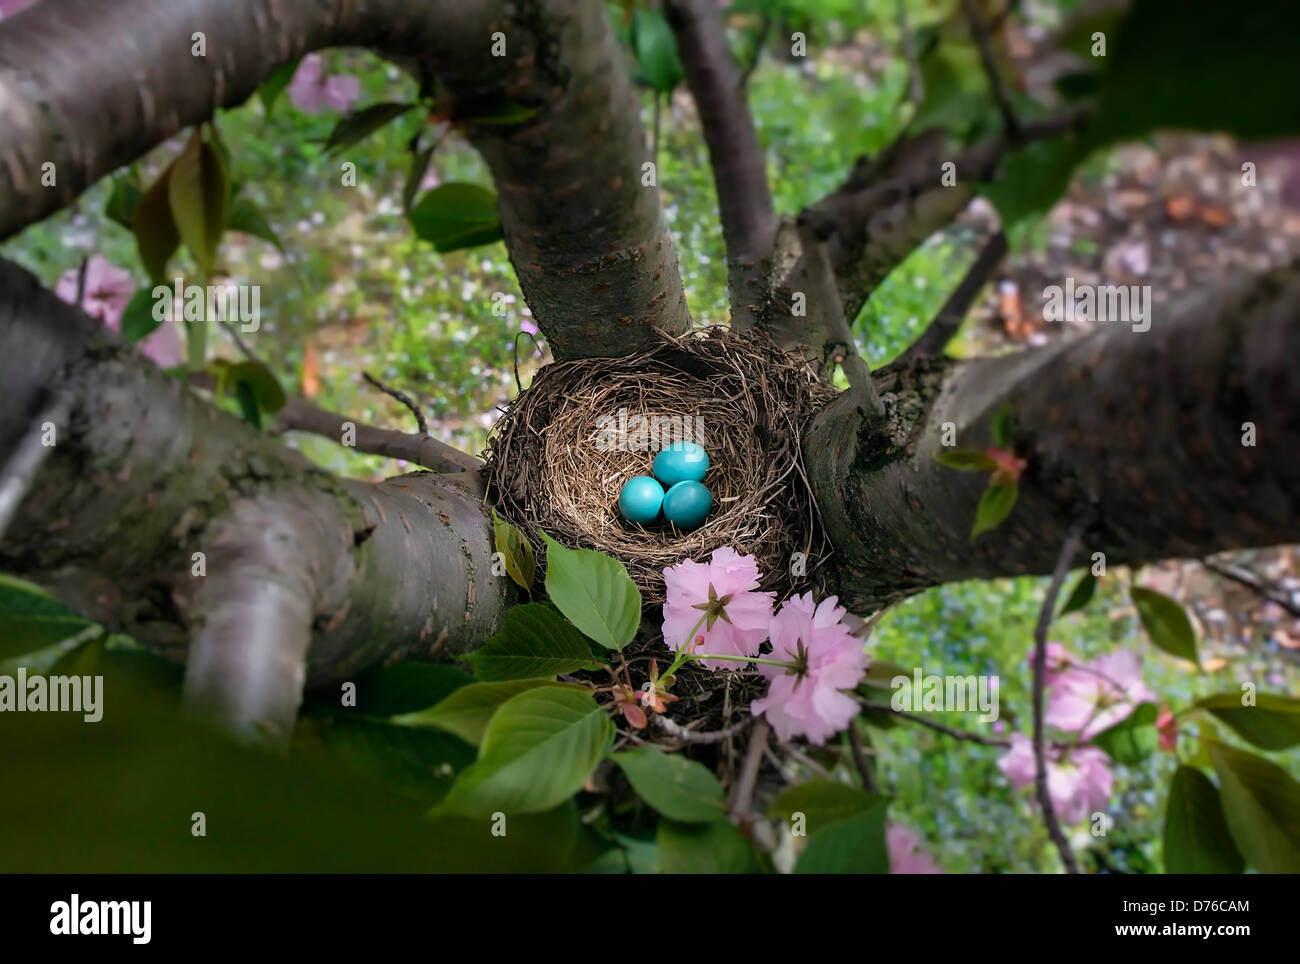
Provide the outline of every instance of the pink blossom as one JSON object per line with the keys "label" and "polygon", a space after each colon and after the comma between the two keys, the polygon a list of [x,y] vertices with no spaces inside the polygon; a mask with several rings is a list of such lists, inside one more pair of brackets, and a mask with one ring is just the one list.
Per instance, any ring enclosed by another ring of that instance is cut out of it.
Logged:
{"label": "pink blossom", "polygon": [[359,97],[361,92],[360,78],[352,75],[325,76],[322,57],[318,54],[309,54],[302,59],[288,86],[289,99],[298,109],[314,115],[326,109],[341,113],[346,111]]}
{"label": "pink blossom", "polygon": [[[90,317],[113,331],[120,332],[123,312],[133,296],[135,286],[130,272],[115,266],[100,254],[94,254],[87,260],[81,309]],[[182,357],[180,339],[173,321],[169,318],[137,345],[142,354],[161,367],[168,368],[178,365]],[[72,268],[65,272],[56,284],[55,294],[69,304],[75,303],[80,277],[80,268]]]}
{"label": "pink blossom", "polygon": [[[708,565],[687,560],[663,570],[666,587],[663,632],[665,643],[677,651],[699,635],[705,640],[697,649],[704,653],[734,656],[756,656],[762,643],[768,636],[768,625],[772,618],[774,592],[756,592],[760,573],[753,555],[741,556],[728,546],[714,550]],[[719,660],[702,660],[703,665],[711,670],[740,668],[743,664]]]}
{"label": "pink blossom", "polygon": [[[1077,658],[1061,643],[1053,641],[1048,641],[1045,648],[1046,652],[1046,667],[1044,677],[1046,686],[1052,686],[1061,674],[1077,662]],[[1030,671],[1034,670],[1036,662],[1036,651],[1031,651],[1029,655]]]}
{"label": "pink blossom", "polygon": [[1172,752],[1176,751],[1178,732],[1178,721],[1167,706],[1161,708],[1157,716],[1156,723],[1158,734],[1158,743],[1161,750],[1167,752]]}
{"label": "pink blossom", "polygon": [[1141,664],[1135,655],[1126,650],[1115,650],[1101,655],[1087,663],[1078,663],[1055,677],[1044,718],[1048,725],[1070,732],[1078,732],[1085,741],[1127,718],[1141,702],[1155,702],[1156,696],[1141,679]]}
{"label": "pink blossom", "polygon": [[[1113,777],[1109,767],[1109,757],[1097,747],[1078,747],[1066,753],[1049,748],[1047,752],[1047,785],[1048,795],[1057,814],[1065,824],[1077,823],[1091,813],[1104,809],[1112,793]],[[998,766],[1016,789],[1033,784],[1035,777],[1035,764],[1032,741],[1024,734],[1014,733],[1009,750],[999,759]]]}
{"label": "pink blossom", "polygon": [[928,853],[921,849],[921,836],[915,831],[903,825],[890,823],[886,831],[886,840],[890,861],[890,874],[942,874],[943,870]]}
{"label": "pink blossom", "polygon": [[867,670],[867,658],[861,642],[841,620],[847,611],[836,605],[837,597],[831,596],[816,606],[810,592],[787,600],[771,622],[772,659],[797,662],[799,671],[778,666],[757,665],[758,672],[772,681],[767,696],[752,703],[753,714],[764,713],[780,740],[801,736],[818,746],[846,727],[859,712],[857,702],[841,691],[855,687]]}
{"label": "pink blossom", "polygon": [[521,331],[535,336],[539,333],[539,329],[535,322],[529,318],[526,318],[522,320],[520,325]]}

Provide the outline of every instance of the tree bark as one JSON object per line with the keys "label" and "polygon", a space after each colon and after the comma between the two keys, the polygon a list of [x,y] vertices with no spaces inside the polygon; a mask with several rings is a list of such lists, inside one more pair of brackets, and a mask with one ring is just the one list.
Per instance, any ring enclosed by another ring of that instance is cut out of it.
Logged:
{"label": "tree bark", "polygon": [[[867,612],[930,586],[968,579],[1048,573],[1073,522],[1086,517],[1083,553],[1105,552],[1107,565],[1135,565],[1175,556],[1201,556],[1219,550],[1300,541],[1300,385],[1292,367],[1300,351],[1300,268],[1292,266],[1207,297],[1176,317],[1156,316],[1149,331],[1136,333],[1126,322],[1099,323],[1099,331],[1043,349],[965,362],[920,359],[876,372],[876,385],[891,420],[884,436],[865,429],[854,407],[841,398],[823,412],[805,444],[810,476],[835,551],[830,560],[835,587],[850,610]],[[1028,461],[1015,507],[1006,522],[972,542],[969,535],[988,474],[956,471],[937,462],[946,423],[953,423],[956,447],[981,450],[992,445],[991,422],[1002,405],[1009,405],[1014,427],[1014,451]],[[1254,424],[1255,445],[1242,444],[1248,423]]]}

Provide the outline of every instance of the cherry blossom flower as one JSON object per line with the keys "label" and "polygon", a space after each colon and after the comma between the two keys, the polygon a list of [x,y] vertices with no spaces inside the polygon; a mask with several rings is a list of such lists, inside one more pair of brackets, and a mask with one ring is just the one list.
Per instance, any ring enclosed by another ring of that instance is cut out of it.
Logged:
{"label": "cherry blossom flower", "polygon": [[921,837],[917,832],[903,825],[890,823],[886,830],[886,840],[890,863],[890,874],[942,874],[943,870],[928,853],[921,848]]}
{"label": "cherry blossom flower", "polygon": [[1158,733],[1158,743],[1161,750],[1167,752],[1172,752],[1176,749],[1178,733],[1178,721],[1167,706],[1160,708],[1156,721],[1156,726]]}
{"label": "cherry blossom flower", "polygon": [[[94,254],[87,260],[81,308],[88,316],[114,331],[120,332],[122,316],[135,291],[135,286],[130,272],[114,265],[100,254]],[[169,368],[179,364],[182,357],[181,342],[174,322],[169,318],[138,344],[140,352],[160,367]],[[80,277],[80,268],[73,268],[62,274],[55,288],[55,293],[62,300],[70,304],[75,303]]]}
{"label": "cherry blossom flower", "polygon": [[786,741],[798,735],[819,746],[848,725],[860,710],[855,700],[841,691],[855,687],[867,670],[867,658],[861,642],[841,620],[847,611],[836,605],[837,597],[831,596],[815,606],[811,592],[788,599],[771,622],[772,660],[793,661],[798,669],[758,664],[757,671],[771,681],[767,696],[752,702],[753,714],[763,713],[779,738]]}
{"label": "cherry blossom flower", "polygon": [[302,59],[287,88],[290,100],[299,110],[313,115],[328,109],[342,114],[359,98],[361,91],[360,79],[356,76],[342,74],[325,76],[322,57],[318,54],[309,54]]}
{"label": "cherry blossom flower", "polygon": [[[1104,809],[1111,795],[1113,783],[1109,757],[1097,747],[1077,747],[1066,753],[1050,748],[1047,752],[1047,785],[1048,795],[1057,814],[1065,824],[1078,823],[1091,813]],[[1035,763],[1032,741],[1022,733],[1014,733],[1010,739],[1010,749],[998,760],[998,766],[1016,789],[1033,784],[1035,777]]]}
{"label": "cherry blossom flower", "polygon": [[[762,643],[768,636],[768,625],[772,618],[774,592],[756,592],[760,573],[753,555],[741,556],[731,547],[720,547],[713,552],[709,563],[703,564],[689,559],[663,570],[666,588],[663,631],[665,644],[678,651],[694,637],[704,636],[696,649],[704,653],[731,656],[756,656]],[[711,670],[742,668],[744,664],[719,660],[702,660],[702,665]]]}
{"label": "cherry blossom flower", "polygon": [[1143,702],[1155,702],[1156,696],[1142,681],[1140,660],[1128,650],[1115,650],[1101,655],[1086,663],[1078,663],[1056,675],[1044,717],[1047,724],[1069,732],[1078,732],[1085,741],[1124,720]]}

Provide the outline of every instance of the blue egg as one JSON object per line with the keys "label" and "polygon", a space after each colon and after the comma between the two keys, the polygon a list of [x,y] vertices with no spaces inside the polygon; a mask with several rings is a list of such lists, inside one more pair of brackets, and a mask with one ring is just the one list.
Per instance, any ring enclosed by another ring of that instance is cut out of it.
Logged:
{"label": "blue egg", "polygon": [[710,464],[707,454],[701,446],[693,442],[677,442],[659,452],[653,463],[653,474],[667,489],[683,481],[702,482]]}
{"label": "blue egg", "polygon": [[712,497],[707,487],[694,480],[685,480],[672,485],[664,497],[662,506],[665,518],[679,529],[686,531],[694,529],[703,523],[712,506]]}
{"label": "blue egg", "polygon": [[653,478],[646,476],[637,476],[625,483],[620,492],[618,501],[619,511],[624,518],[632,523],[645,524],[653,522],[658,517],[665,498],[663,487]]}

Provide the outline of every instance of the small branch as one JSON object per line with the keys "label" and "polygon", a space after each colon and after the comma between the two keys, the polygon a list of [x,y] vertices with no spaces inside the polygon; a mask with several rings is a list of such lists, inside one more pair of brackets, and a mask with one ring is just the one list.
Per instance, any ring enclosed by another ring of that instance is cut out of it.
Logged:
{"label": "small branch", "polygon": [[477,459],[427,435],[412,434],[360,424],[341,415],[321,409],[301,399],[292,398],[275,416],[281,428],[288,431],[304,431],[342,443],[345,423],[351,422],[355,430],[354,448],[359,452],[402,459],[439,473],[452,473],[462,471],[477,471],[481,463]]}
{"label": "small branch", "polygon": [[960,283],[921,335],[901,354],[899,362],[909,363],[919,358],[938,356],[958,330],[979,293],[1008,251],[1008,243],[1004,231],[998,230],[988,240]]}
{"label": "small branch", "polygon": [[419,434],[428,436],[428,426],[424,415],[414,400],[407,394],[387,385],[368,373],[363,373],[363,378],[374,387],[396,399],[408,408],[415,417]]}
{"label": "small branch", "polygon": [[700,745],[710,745],[720,743],[743,731],[751,725],[753,718],[751,717],[722,730],[702,732],[687,728],[660,714],[655,714],[650,717],[661,731],[684,743]]}
{"label": "small branch", "polygon": [[752,327],[767,296],[765,263],[772,251],[778,223],[765,167],[765,155],[746,102],[744,84],[729,47],[720,10],[714,0],[666,0],[665,13],[675,35],[687,81],[699,113],[713,171],[727,253],[733,330],[741,331]]}
{"label": "small branch", "polygon": [[88,257],[83,257],[79,267],[77,279],[76,297],[73,303],[78,309],[84,310],[84,300],[86,285],[86,281],[89,259]]}
{"label": "small branch", "polygon": [[884,409],[876,391],[867,362],[857,352],[855,340],[845,316],[825,241],[818,237],[808,222],[801,217],[799,225],[800,237],[811,290],[807,294],[810,306],[821,313],[827,334],[831,360],[838,362],[842,367],[861,410],[875,418],[883,417]]}
{"label": "small branch", "polygon": [[1047,786],[1047,768],[1043,718],[1046,665],[1047,633],[1056,610],[1057,599],[1064,580],[1081,539],[1084,523],[1080,518],[1070,529],[1058,557],[1054,573],[1041,609],[1035,630],[1035,660],[1033,670],[1033,740],[1035,763],[1035,791],[1050,835],[1068,872],[1075,875],[1080,872],[1076,859],[1063,832],[1053,806]]}
{"label": "small branch", "polygon": [[1206,568],[1226,579],[1233,581],[1250,589],[1262,598],[1281,607],[1294,617],[1300,620],[1300,606],[1294,601],[1294,597],[1262,579],[1254,573],[1244,568],[1208,560],[1201,560],[1201,564]]}
{"label": "small branch", "polygon": [[850,722],[848,730],[852,754],[862,782],[864,789],[873,794],[879,794],[879,788],[871,771],[870,767],[858,728],[857,719]]}
{"label": "small branch", "polygon": [[859,698],[859,702],[864,709],[891,714],[957,739],[988,746],[1010,747],[1009,740],[959,730],[915,713],[893,709],[891,705],[878,703],[865,699]]}
{"label": "small branch", "polygon": [[0,475],[0,538],[4,535],[24,497],[34,482],[39,469],[55,446],[44,444],[45,428],[47,424],[53,425],[55,433],[54,441],[56,445],[58,433],[64,430],[72,404],[72,395],[60,391],[54,398],[37,416],[33,424],[20,441]]}
{"label": "small branch", "polygon": [[1013,139],[1018,138],[1021,127],[995,60],[988,26],[984,22],[978,8],[977,0],[963,0],[963,9],[979,51],[984,70],[988,78],[1007,133]]}
{"label": "small branch", "polygon": [[265,366],[266,364],[253,350],[237,329],[236,326],[227,320],[223,320],[219,322],[231,337],[239,349],[245,356],[249,360]]}
{"label": "small branch", "polygon": [[748,813],[756,784],[757,776],[764,750],[767,746],[770,729],[765,718],[760,718],[753,726],[739,776],[733,790],[728,810],[734,819],[743,819]]}

